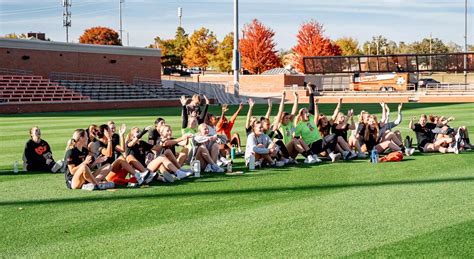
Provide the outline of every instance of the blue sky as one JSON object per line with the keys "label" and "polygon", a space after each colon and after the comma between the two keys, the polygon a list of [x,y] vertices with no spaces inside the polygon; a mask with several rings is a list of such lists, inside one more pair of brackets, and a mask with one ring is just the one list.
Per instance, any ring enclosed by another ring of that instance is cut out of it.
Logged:
{"label": "blue sky", "polygon": [[[256,18],[275,31],[276,35],[277,48],[289,49],[296,44],[296,35],[299,25],[304,21],[314,19],[324,24],[326,34],[333,40],[346,35],[358,39],[360,44],[374,36],[380,34],[391,40],[410,42],[432,35],[446,42],[452,41],[462,46],[464,39],[464,0],[334,0],[330,1],[314,0],[273,0],[240,0],[240,26]],[[153,37],[172,38],[178,24],[177,7],[183,7],[183,26],[188,33],[203,26],[213,31],[220,40],[233,29],[233,0],[125,0],[123,11],[123,24],[125,43],[127,31],[129,35],[130,46],[146,46],[153,42]],[[65,41],[65,31],[62,25],[62,9],[61,0],[0,0],[0,36],[11,32],[24,33],[31,31],[45,32],[53,41]],[[85,29],[95,26],[106,26],[118,30],[119,25],[118,10],[119,0],[72,0],[72,25],[69,38],[76,42]],[[468,0],[468,44],[474,44],[474,0]]]}

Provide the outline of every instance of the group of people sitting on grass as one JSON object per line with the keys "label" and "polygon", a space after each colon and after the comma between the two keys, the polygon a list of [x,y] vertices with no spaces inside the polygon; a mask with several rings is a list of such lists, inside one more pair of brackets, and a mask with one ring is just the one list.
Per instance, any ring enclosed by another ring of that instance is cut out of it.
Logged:
{"label": "group of people sitting on grass", "polygon": [[[286,93],[282,93],[277,115],[271,120],[272,103],[269,99],[268,111],[265,116],[259,118],[253,115],[254,100],[248,99],[249,107],[245,124],[247,140],[243,154],[240,135],[232,130],[237,119],[244,106],[243,102],[231,117],[227,118],[228,106],[222,105],[221,114],[208,113],[209,99],[204,95],[204,106],[201,105],[201,96],[195,95],[190,99],[181,96],[182,112],[181,136],[175,138],[171,126],[162,118],[157,118],[154,125],[144,128],[132,127],[126,136],[126,126],[122,124],[117,133],[115,122],[111,121],[99,126],[91,125],[86,129],[76,129],[67,144],[64,161],[54,161],[50,147],[47,142],[41,139],[41,131],[37,126],[30,129],[31,138],[26,144],[24,152],[24,168],[29,171],[64,171],[66,186],[71,189],[104,189],[113,188],[118,185],[135,187],[155,181],[172,182],[192,176],[195,170],[185,169],[187,165],[199,166],[205,172],[222,173],[235,155],[244,155],[246,167],[278,167],[287,164],[298,164],[297,159],[299,155],[303,156],[306,164],[320,163],[322,157],[332,162],[366,157],[368,152],[380,154],[397,152],[397,154],[413,155],[412,140],[407,136],[404,140],[399,130],[394,129],[402,122],[402,104],[398,105],[397,119],[391,122],[389,106],[381,102],[382,115],[379,121],[376,116],[365,111],[361,111],[356,123],[352,109],[345,114],[341,112],[342,97],[332,115],[322,114],[318,108],[318,100],[314,97],[312,84],[308,84],[309,107],[298,109],[298,94],[293,92],[294,103],[290,112],[286,112],[284,108]],[[411,119],[409,126],[416,134],[419,152],[459,153],[462,149],[471,149],[468,133],[466,127],[452,128],[447,124],[455,118],[421,115],[417,124]],[[148,141],[142,140],[148,132]]]}

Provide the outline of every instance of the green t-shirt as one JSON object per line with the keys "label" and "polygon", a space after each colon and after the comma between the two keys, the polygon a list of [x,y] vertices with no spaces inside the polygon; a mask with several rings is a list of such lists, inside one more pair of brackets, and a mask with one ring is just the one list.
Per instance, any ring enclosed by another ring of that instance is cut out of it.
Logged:
{"label": "green t-shirt", "polygon": [[[186,129],[182,129],[182,133],[183,135],[189,133],[193,134],[193,137],[197,132],[197,128],[193,129],[189,128],[184,128]],[[186,147],[191,148],[193,147],[193,144],[191,140],[188,142],[188,146],[187,144]]]}
{"label": "green t-shirt", "polygon": [[295,133],[295,128],[291,122],[289,124],[285,125],[281,124],[279,130],[283,136],[283,140],[284,144],[287,144],[292,140],[293,136],[294,131]]}
{"label": "green t-shirt", "polygon": [[301,136],[304,142],[309,145],[314,142],[320,139],[321,139],[319,131],[314,122],[314,115],[309,115],[309,120],[305,122],[306,121],[303,121],[299,122],[297,126],[296,125],[295,134],[297,136]]}

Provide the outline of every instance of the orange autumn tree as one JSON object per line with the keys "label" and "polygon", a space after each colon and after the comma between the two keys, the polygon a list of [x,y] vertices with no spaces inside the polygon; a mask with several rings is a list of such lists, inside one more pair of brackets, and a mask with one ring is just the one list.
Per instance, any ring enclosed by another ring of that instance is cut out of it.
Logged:
{"label": "orange autumn tree", "polygon": [[302,24],[298,32],[297,37],[297,45],[292,48],[293,52],[294,52],[297,59],[297,64],[296,69],[301,72],[305,72],[304,71],[303,57],[310,56],[337,56],[341,55],[341,49],[336,45],[331,43],[330,39],[323,36],[324,31],[323,26],[314,20],[310,20],[310,21]]}
{"label": "orange autumn tree", "polygon": [[99,27],[93,27],[86,30],[85,30],[83,35],[79,37],[79,42],[85,44],[111,45],[122,45],[117,32],[109,28],[105,27],[97,26]]}
{"label": "orange autumn tree", "polygon": [[267,70],[281,66],[280,60],[275,49],[276,45],[274,42],[273,38],[275,34],[272,30],[266,27],[255,18],[251,23],[244,26],[242,39],[239,42],[239,48],[241,56],[242,67],[250,72],[254,74],[259,74]]}

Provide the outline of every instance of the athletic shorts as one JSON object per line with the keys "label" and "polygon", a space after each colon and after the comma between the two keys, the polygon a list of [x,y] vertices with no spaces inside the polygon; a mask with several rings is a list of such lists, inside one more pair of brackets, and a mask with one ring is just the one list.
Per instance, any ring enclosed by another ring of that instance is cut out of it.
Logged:
{"label": "athletic shorts", "polygon": [[425,145],[429,143],[433,143],[433,142],[427,139],[423,140],[421,143],[417,144],[419,145],[417,146],[419,151],[421,152],[425,152],[424,149]]}

